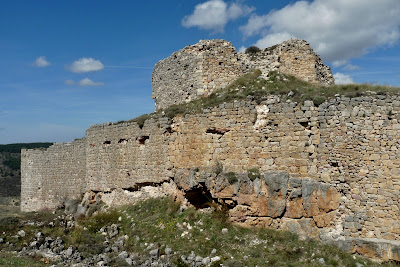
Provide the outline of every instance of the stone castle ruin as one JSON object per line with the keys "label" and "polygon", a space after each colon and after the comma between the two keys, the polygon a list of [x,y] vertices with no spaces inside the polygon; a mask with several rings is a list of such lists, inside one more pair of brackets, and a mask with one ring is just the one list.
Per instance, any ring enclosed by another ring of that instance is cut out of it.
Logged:
{"label": "stone castle ruin", "polygon": [[174,53],[169,57],[159,62],[155,66],[152,77],[153,96],[156,106],[156,110],[164,109],[170,106],[191,101],[200,97],[207,96],[219,89],[226,87],[234,80],[253,69],[261,69],[263,78],[267,78],[270,71],[274,71],[295,76],[306,81],[327,86],[334,83],[334,79],[329,67],[323,64],[320,58],[312,49],[306,41],[297,39],[292,39],[273,47],[264,49],[255,54],[237,53],[231,43],[224,40],[202,40],[194,45],[190,45]]}
{"label": "stone castle ruin", "polygon": [[[63,144],[56,144],[46,149],[22,150],[22,173],[21,210],[34,211],[60,207],[68,199],[83,199],[79,209],[84,213],[86,205],[100,199],[109,205],[121,205],[156,196],[170,196],[199,208],[204,207],[209,199],[229,207],[230,221],[241,225],[267,227],[292,231],[303,237],[311,237],[335,244],[347,251],[378,259],[400,261],[400,134],[400,95],[366,94],[354,97],[336,96],[317,106],[311,101],[297,103],[273,94],[259,103],[248,99],[221,104],[217,107],[204,109],[199,113],[169,118],[158,113],[144,122],[107,123],[91,126],[83,139]],[[260,52],[253,58],[249,55],[236,53],[230,43],[220,40],[210,40],[187,47],[157,64],[153,73],[153,87],[157,110],[206,95],[256,66],[266,75],[271,70],[294,74],[305,80],[326,85],[333,83],[332,73],[304,41],[292,40]]]}

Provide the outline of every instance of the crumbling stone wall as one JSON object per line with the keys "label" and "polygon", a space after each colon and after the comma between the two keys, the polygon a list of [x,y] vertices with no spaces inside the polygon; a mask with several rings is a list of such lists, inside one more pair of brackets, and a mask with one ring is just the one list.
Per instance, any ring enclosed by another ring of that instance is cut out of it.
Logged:
{"label": "crumbling stone wall", "polygon": [[80,140],[76,140],[70,143],[57,143],[46,149],[22,149],[21,154],[21,211],[35,211],[43,209],[53,209],[60,206],[65,199],[69,199],[80,198],[86,187],[86,143],[84,138]]}
{"label": "crumbling stone wall", "polygon": [[196,44],[187,46],[181,50],[174,53],[169,57],[160,61],[155,65],[152,76],[153,97],[155,100],[157,110],[166,108],[171,105],[184,103],[208,95],[217,89],[223,88],[240,76],[244,74],[244,69],[239,59],[236,50],[229,41],[215,39],[217,40],[201,40]]}
{"label": "crumbling stone wall", "polygon": [[168,179],[168,170],[170,167],[167,159],[168,151],[168,136],[169,118],[161,118],[157,120],[152,119],[146,121],[141,128],[136,122],[116,124],[107,123],[90,127],[87,131],[87,157],[86,161],[87,171],[87,189],[97,191],[109,191],[116,188],[122,188],[134,191],[139,185],[154,184],[158,184]]}
{"label": "crumbling stone wall", "polygon": [[[36,210],[47,207],[52,208],[63,197],[84,191],[103,192],[113,195],[113,203],[118,204],[116,193],[124,194],[123,204],[129,203],[129,192],[134,192],[145,186],[161,188],[167,183],[190,198],[197,192],[206,192],[216,201],[224,203],[230,207],[231,220],[236,223],[249,226],[254,225],[291,230],[303,236],[310,236],[339,244],[343,249],[382,259],[399,259],[400,243],[400,200],[399,196],[400,184],[400,97],[395,95],[378,95],[372,93],[352,98],[341,96],[335,97],[317,107],[310,101],[299,104],[277,96],[271,96],[263,102],[241,101],[226,103],[211,109],[204,109],[201,113],[171,118],[160,117],[147,120],[141,128],[137,123],[107,124],[92,126],[87,132],[86,138],[75,145],[57,145],[45,150],[33,150],[23,151],[22,164],[22,210]],[[251,181],[246,172],[254,168],[258,169],[261,175]],[[232,181],[230,172],[234,172],[237,178]],[[75,158],[85,158],[82,162]]]}
{"label": "crumbling stone wall", "polygon": [[334,79],[329,67],[323,64],[320,57],[315,53],[306,41],[297,39],[292,39],[270,48],[265,49],[255,54],[238,53],[229,41],[218,40],[202,40],[196,44],[188,46],[174,53],[169,57],[158,62],[153,70],[152,79],[153,96],[155,100],[156,110],[164,109],[172,105],[184,103],[209,95],[216,90],[223,88],[242,75],[253,69],[261,69],[263,78],[267,78],[269,71],[275,71],[292,75],[304,80],[315,84],[330,85],[334,83]]}
{"label": "crumbling stone wall", "polygon": [[281,73],[293,75],[298,78],[314,84],[320,84],[326,86],[334,84],[334,79],[330,68],[322,63],[321,59],[310,46],[309,43],[303,40],[295,39],[291,39],[282,43],[272,47],[266,48],[255,54],[249,54],[243,53],[239,54],[241,59],[247,63],[251,69],[261,69],[263,77],[267,78],[269,71],[277,71]]}

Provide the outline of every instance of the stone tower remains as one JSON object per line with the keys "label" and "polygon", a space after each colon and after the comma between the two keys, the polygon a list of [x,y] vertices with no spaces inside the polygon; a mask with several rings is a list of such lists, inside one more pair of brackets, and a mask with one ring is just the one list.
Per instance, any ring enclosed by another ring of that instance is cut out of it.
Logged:
{"label": "stone tower remains", "polygon": [[223,88],[237,78],[253,69],[261,69],[263,77],[267,78],[269,72],[274,71],[295,76],[309,82],[326,86],[333,84],[334,80],[330,68],[322,63],[321,59],[312,49],[306,41],[297,39],[292,39],[254,54],[238,53],[231,43],[224,40],[201,40],[196,44],[188,46],[174,53],[169,57],[158,62],[153,70],[152,79],[153,96],[156,106],[156,110],[164,109],[170,106],[192,101],[200,97],[207,96],[216,90]]}

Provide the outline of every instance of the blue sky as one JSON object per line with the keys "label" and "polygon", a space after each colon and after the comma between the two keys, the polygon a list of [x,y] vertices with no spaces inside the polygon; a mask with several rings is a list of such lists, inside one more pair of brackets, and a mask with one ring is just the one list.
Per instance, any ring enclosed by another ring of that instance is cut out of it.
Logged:
{"label": "blue sky", "polygon": [[262,48],[296,37],[307,40],[320,55],[325,63],[330,65],[338,83],[370,83],[400,86],[400,0],[316,0],[310,1],[220,0],[200,1],[190,0],[168,1],[89,1],[2,0],[0,7],[0,144],[43,141],[64,142],[83,137],[87,128],[92,124],[130,119],[154,111],[154,102],[151,97],[151,73],[156,62],[165,58],[175,51],[204,39],[227,39],[239,50],[255,44]]}

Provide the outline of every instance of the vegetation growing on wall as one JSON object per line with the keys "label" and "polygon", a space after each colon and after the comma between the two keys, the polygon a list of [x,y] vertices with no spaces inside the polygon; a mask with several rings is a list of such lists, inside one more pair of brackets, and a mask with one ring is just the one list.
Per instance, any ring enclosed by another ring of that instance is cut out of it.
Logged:
{"label": "vegetation growing on wall", "polygon": [[336,95],[343,95],[349,97],[358,97],[363,95],[367,92],[374,92],[378,94],[395,94],[400,93],[400,88],[396,87],[380,85],[364,84],[333,85],[328,87],[314,84],[301,80],[293,76],[270,71],[268,80],[261,77],[261,70],[255,70],[233,81],[230,85],[225,88],[216,91],[210,95],[184,104],[170,106],[169,108],[150,114],[143,115],[130,121],[137,121],[141,126],[145,120],[154,116],[165,116],[172,118],[178,114],[183,115],[200,112],[205,109],[212,108],[223,103],[233,102],[235,100],[252,100],[260,103],[271,95],[279,95],[288,100],[301,103],[307,100],[312,100],[316,106],[318,106]]}

